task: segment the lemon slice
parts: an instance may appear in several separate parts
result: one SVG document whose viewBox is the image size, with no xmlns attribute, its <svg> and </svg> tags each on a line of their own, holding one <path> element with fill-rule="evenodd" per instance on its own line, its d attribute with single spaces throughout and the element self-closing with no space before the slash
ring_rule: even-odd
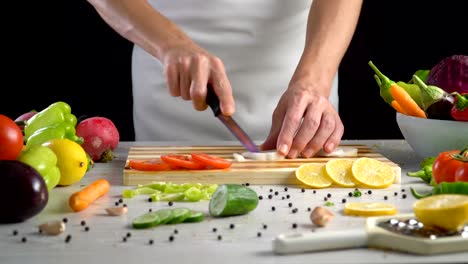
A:
<svg viewBox="0 0 468 264">
<path fill-rule="evenodd" d="M 385 188 L 390 186 L 394 181 L 396 176 L 394 170 L 388 165 L 376 159 L 368 158 L 364 157 L 358 159 L 354 161 L 352 168 L 352 176 L 355 182 L 356 182 L 370 188 Z"/>
<path fill-rule="evenodd" d="M 307 163 L 298 167 L 295 172 L 297 179 L 306 185 L 310 186 L 314 188 L 324 188 L 329 187 L 333 183 L 326 173 L 325 169 L 325 165 L 321 163 Z"/>
<path fill-rule="evenodd" d="M 397 213 L 397 209 L 394 205 L 385 203 L 377 202 L 352 202 L 346 204 L 344 208 L 344 214 L 348 215 L 363 216 L 376 216 L 389 215 L 393 215 Z"/>
<path fill-rule="evenodd" d="M 353 160 L 345 159 L 332 159 L 327 162 L 325 167 L 327 174 L 333 182 L 340 186 L 345 187 L 354 187 L 355 183 L 352 176 L 352 171 L 351 169 L 354 162 Z"/>
<path fill-rule="evenodd" d="M 413 204 L 413 210 L 417 219 L 425 225 L 429 226 L 433 226 L 453 231 L 458 230 L 468 223 L 468 195 L 454 194 L 441 194 L 424 198 L 417 201 Z"/>
</svg>

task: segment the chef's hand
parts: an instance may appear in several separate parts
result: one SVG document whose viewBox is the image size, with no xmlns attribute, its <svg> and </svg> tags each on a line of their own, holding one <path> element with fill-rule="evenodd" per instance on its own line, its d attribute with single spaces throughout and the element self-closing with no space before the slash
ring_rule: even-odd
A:
<svg viewBox="0 0 468 264">
<path fill-rule="evenodd" d="M 180 97 L 185 100 L 192 100 L 193 106 L 196 110 L 202 111 L 207 108 L 206 99 L 208 82 L 212 84 L 214 91 L 219 98 L 221 111 L 225 115 L 232 115 L 235 110 L 235 105 L 231 86 L 226 74 L 223 62 L 217 57 L 198 46 L 193 43 L 187 43 L 168 48 L 165 52 L 162 59 L 166 79 L 169 89 L 170 94 L 175 97 Z"/>
<path fill-rule="evenodd" d="M 340 118 L 337 112 L 327 98 L 315 91 L 321 90 L 313 86 L 318 85 L 311 81 L 301 79 L 297 81 L 291 82 L 287 90 L 282 96 L 272 116 L 272 124 L 270 132 L 267 138 L 260 148 L 265 149 L 277 149 L 280 154 L 285 155 L 290 158 L 294 158 L 300 155 L 307 158 L 314 155 L 321 149 L 327 152 L 333 151 L 339 144 L 344 131 L 344 127 Z"/>
</svg>

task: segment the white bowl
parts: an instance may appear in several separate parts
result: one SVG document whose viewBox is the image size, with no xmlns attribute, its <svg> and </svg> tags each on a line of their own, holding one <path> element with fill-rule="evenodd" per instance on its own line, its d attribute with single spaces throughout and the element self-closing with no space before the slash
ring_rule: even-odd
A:
<svg viewBox="0 0 468 264">
<path fill-rule="evenodd" d="M 468 144 L 468 122 L 444 120 L 427 119 L 409 116 L 403 114 L 397 113 L 396 120 L 401 132 L 405 139 L 419 157 L 423 158 L 438 155 L 441 151 L 461 149 Z"/>
</svg>

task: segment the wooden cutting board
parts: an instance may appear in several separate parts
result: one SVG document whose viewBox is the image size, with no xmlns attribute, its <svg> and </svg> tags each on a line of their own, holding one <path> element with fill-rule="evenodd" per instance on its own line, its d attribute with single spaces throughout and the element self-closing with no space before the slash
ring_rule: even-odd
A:
<svg viewBox="0 0 468 264">
<path fill-rule="evenodd" d="M 175 146 L 171 147 L 155 146 L 134 146 L 130 148 L 123 174 L 123 184 L 127 186 L 132 186 L 140 184 L 145 184 L 156 181 L 179 183 L 214 183 L 218 184 L 229 183 L 235 183 L 239 184 L 248 183 L 254 185 L 302 185 L 295 177 L 295 171 L 300 165 L 313 162 L 318 163 L 324 163 L 338 157 L 317 157 L 307 158 L 287 159 L 272 161 L 260 161 L 248 160 L 240 162 L 235 161 L 233 157 L 233 153 L 241 153 L 247 150 L 241 146 Z M 127 166 L 129 160 L 144 160 L 158 158 L 164 154 L 189 154 L 192 153 L 204 153 L 228 159 L 233 162 L 232 166 L 228 169 L 222 170 L 217 169 L 209 170 L 185 170 L 163 171 L 140 171 L 129 169 Z M 396 164 L 379 153 L 374 151 L 366 145 L 341 145 L 344 146 L 350 146 L 358 148 L 358 155 L 355 157 L 345 157 L 351 159 L 356 159 L 362 157 L 367 157 L 377 159 L 391 166 L 396 173 L 397 177 L 401 177 L 401 168 Z"/>
</svg>

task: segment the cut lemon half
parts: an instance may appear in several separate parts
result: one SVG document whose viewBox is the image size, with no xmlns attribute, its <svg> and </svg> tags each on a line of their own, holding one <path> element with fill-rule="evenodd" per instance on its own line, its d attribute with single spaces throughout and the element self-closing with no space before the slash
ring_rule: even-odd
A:
<svg viewBox="0 0 468 264">
<path fill-rule="evenodd" d="M 310 186 L 314 188 L 325 188 L 331 186 L 333 182 L 331 180 L 326 173 L 325 168 L 325 164 L 319 163 L 307 163 L 298 167 L 295 172 L 296 178 L 301 182 L 306 185 Z"/>
<path fill-rule="evenodd" d="M 397 210 L 395 206 L 391 204 L 384 203 L 378 202 L 352 202 L 346 204 L 344 208 L 344 214 L 348 215 L 361 216 L 373 216 L 392 215 L 396 214 Z"/>
<path fill-rule="evenodd" d="M 330 179 L 335 183 L 340 186 L 345 187 L 353 187 L 356 185 L 353 179 L 352 175 L 352 171 L 351 169 L 354 161 L 349 159 L 333 159 L 328 161 L 325 165 L 326 172 Z"/>
<path fill-rule="evenodd" d="M 417 219 L 425 225 L 437 227 L 452 231 L 460 230 L 465 224 L 468 224 L 468 195 L 454 194 L 441 194 L 420 199 L 413 204 L 413 210 Z"/>
<path fill-rule="evenodd" d="M 393 169 L 388 165 L 376 159 L 364 157 L 355 160 L 352 166 L 352 176 L 355 182 L 356 182 L 370 188 L 385 188 L 390 186 L 394 182 L 396 175 Z"/>
</svg>

